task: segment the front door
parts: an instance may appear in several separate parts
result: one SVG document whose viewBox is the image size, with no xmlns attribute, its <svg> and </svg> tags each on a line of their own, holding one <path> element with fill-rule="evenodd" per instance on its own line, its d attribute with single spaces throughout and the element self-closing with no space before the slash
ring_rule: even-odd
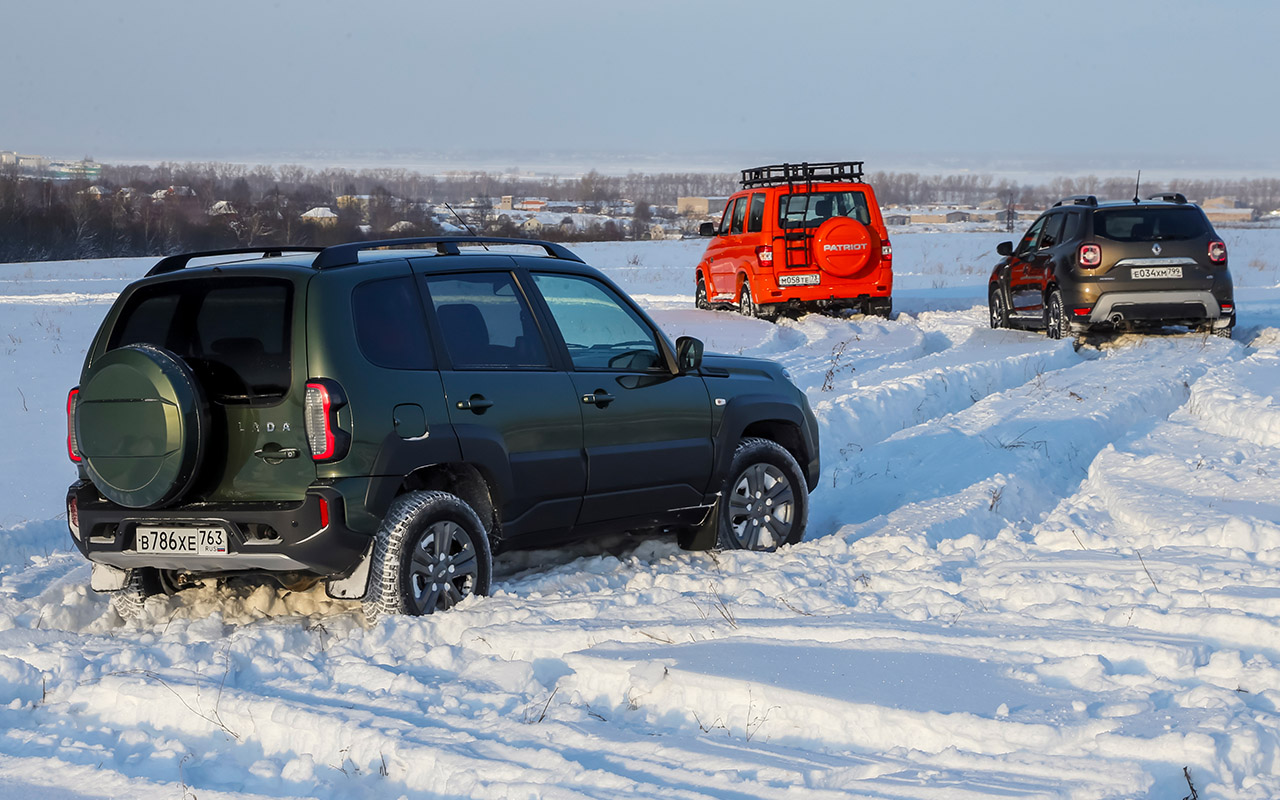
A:
<svg viewBox="0 0 1280 800">
<path fill-rule="evenodd" d="M 1028 230 L 1015 249 L 1010 259 L 1010 290 L 1011 310 L 1015 316 L 1035 316 L 1040 314 L 1043 300 L 1042 288 L 1044 272 L 1044 260 L 1046 255 L 1039 250 L 1038 243 L 1048 215 L 1039 218 Z"/>
<path fill-rule="evenodd" d="M 433 313 L 437 341 L 441 341 L 440 370 L 451 420 L 465 461 L 485 471 L 496 487 L 506 537 L 538 531 L 568 529 L 574 524 L 586 485 L 586 467 L 582 446 L 582 417 L 573 381 L 567 373 L 553 367 L 545 332 L 538 327 L 528 301 L 510 271 L 425 274 L 423 282 Z"/>
<path fill-rule="evenodd" d="M 713 452 L 709 396 L 701 375 L 673 375 L 658 343 L 659 333 L 608 285 L 589 276 L 534 272 L 534 280 L 566 345 L 577 402 L 582 408 L 584 445 L 587 458 L 587 492 L 578 521 L 582 524 L 638 518 L 660 519 L 667 511 L 700 505 L 711 473 Z"/>
</svg>

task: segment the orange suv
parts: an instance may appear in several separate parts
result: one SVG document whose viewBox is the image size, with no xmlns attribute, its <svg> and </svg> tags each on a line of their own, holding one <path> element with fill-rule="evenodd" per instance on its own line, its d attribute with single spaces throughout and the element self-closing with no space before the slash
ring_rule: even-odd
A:
<svg viewBox="0 0 1280 800">
<path fill-rule="evenodd" d="M 892 249 L 872 186 L 862 182 L 862 161 L 771 165 L 742 170 L 742 190 L 730 197 L 719 225 L 708 222 L 701 226 L 700 235 L 712 237 L 696 270 L 695 303 L 700 309 L 735 303 L 743 315 L 771 319 L 784 310 L 825 310 L 849 308 L 886 317 L 891 313 Z"/>
</svg>

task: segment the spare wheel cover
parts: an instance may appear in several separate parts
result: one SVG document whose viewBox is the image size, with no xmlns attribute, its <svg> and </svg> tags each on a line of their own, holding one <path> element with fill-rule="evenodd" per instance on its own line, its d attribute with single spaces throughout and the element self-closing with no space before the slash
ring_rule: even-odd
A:
<svg viewBox="0 0 1280 800">
<path fill-rule="evenodd" d="M 874 236 L 867 226 L 849 217 L 833 217 L 824 222 L 814 234 L 813 244 L 815 261 L 822 270 L 834 276 L 852 277 L 869 264 Z"/>
<path fill-rule="evenodd" d="M 158 508 L 177 501 L 194 483 L 205 453 L 209 426 L 209 411 L 204 394 L 190 368 L 174 353 L 152 345 L 139 344 L 113 349 L 91 364 L 82 383 L 77 401 L 76 434 L 85 467 L 98 490 L 111 501 L 128 508 Z"/>
</svg>

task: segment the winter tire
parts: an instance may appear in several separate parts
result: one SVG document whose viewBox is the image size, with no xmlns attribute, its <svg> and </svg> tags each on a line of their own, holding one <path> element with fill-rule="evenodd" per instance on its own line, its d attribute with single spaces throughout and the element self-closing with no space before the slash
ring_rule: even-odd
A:
<svg viewBox="0 0 1280 800">
<path fill-rule="evenodd" d="M 1045 306 L 1045 324 L 1047 337 L 1051 339 L 1061 339 L 1068 335 L 1068 324 L 1065 317 L 1065 312 L 1060 291 L 1056 288 L 1050 291 Z"/>
<path fill-rule="evenodd" d="M 123 587 L 112 592 L 110 596 L 110 605 L 123 620 L 128 621 L 136 620 L 142 618 L 147 598 L 162 593 L 163 589 L 158 569 L 146 567 L 137 567 L 129 570 Z"/>
<path fill-rule="evenodd" d="M 801 469 L 792 454 L 776 442 L 760 438 L 746 438 L 739 442 L 733 456 L 728 476 L 719 501 L 720 526 L 718 538 L 721 549 L 739 549 L 772 552 L 782 545 L 798 543 L 803 536 L 807 520 L 808 491 Z"/>
<path fill-rule="evenodd" d="M 991 289 L 989 295 L 989 312 L 990 328 L 997 329 L 1008 327 L 1008 311 L 1004 300 L 1003 293 L 998 286 Z"/>
<path fill-rule="evenodd" d="M 488 594 L 492 573 L 492 558 L 486 531 L 474 510 L 457 495 L 438 491 L 415 491 L 401 496 L 392 505 L 375 537 L 368 587 L 363 604 L 365 614 L 370 623 L 385 615 L 423 615 L 450 608 L 468 596 Z"/>
<path fill-rule="evenodd" d="M 702 275 L 698 275 L 696 280 L 695 301 L 695 307 L 699 309 L 708 310 L 712 308 L 708 298 L 705 281 Z"/>
</svg>

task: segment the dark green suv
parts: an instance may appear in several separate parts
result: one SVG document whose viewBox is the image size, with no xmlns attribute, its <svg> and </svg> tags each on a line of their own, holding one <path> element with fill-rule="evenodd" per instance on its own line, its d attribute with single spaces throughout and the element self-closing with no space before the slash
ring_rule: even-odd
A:
<svg viewBox="0 0 1280 800">
<path fill-rule="evenodd" d="M 366 615 L 430 613 L 489 590 L 492 553 L 502 548 L 542 547 L 613 531 L 669 531 L 686 547 L 770 550 L 801 539 L 819 470 L 817 426 L 805 397 L 772 361 L 702 354 L 701 341 L 683 336 L 673 345 L 645 313 L 611 281 L 560 245 L 526 240 L 429 238 L 355 243 L 325 248 L 279 248 L 187 254 L 165 258 L 117 298 L 88 351 L 79 385 L 68 398 L 68 451 L 81 473 L 67 495 L 68 522 L 75 544 L 93 564 L 92 588 L 111 592 L 121 616 L 137 616 L 147 595 L 248 572 L 300 588 L 324 579 L 331 597 L 363 598 Z"/>
<path fill-rule="evenodd" d="M 996 251 L 1005 258 L 994 267 L 989 280 L 989 310 L 991 327 L 1043 328 L 1049 337 L 1057 338 L 1093 330 L 1128 330 L 1167 326 L 1182 326 L 1230 338 L 1236 320 L 1232 280 L 1227 266 L 1227 249 L 1202 210 L 1179 193 L 1153 196 L 1146 201 L 1100 202 L 1093 196 L 1074 196 L 1058 202 L 1033 223 L 1016 247 L 1010 242 L 1001 242 Z"/>
</svg>

